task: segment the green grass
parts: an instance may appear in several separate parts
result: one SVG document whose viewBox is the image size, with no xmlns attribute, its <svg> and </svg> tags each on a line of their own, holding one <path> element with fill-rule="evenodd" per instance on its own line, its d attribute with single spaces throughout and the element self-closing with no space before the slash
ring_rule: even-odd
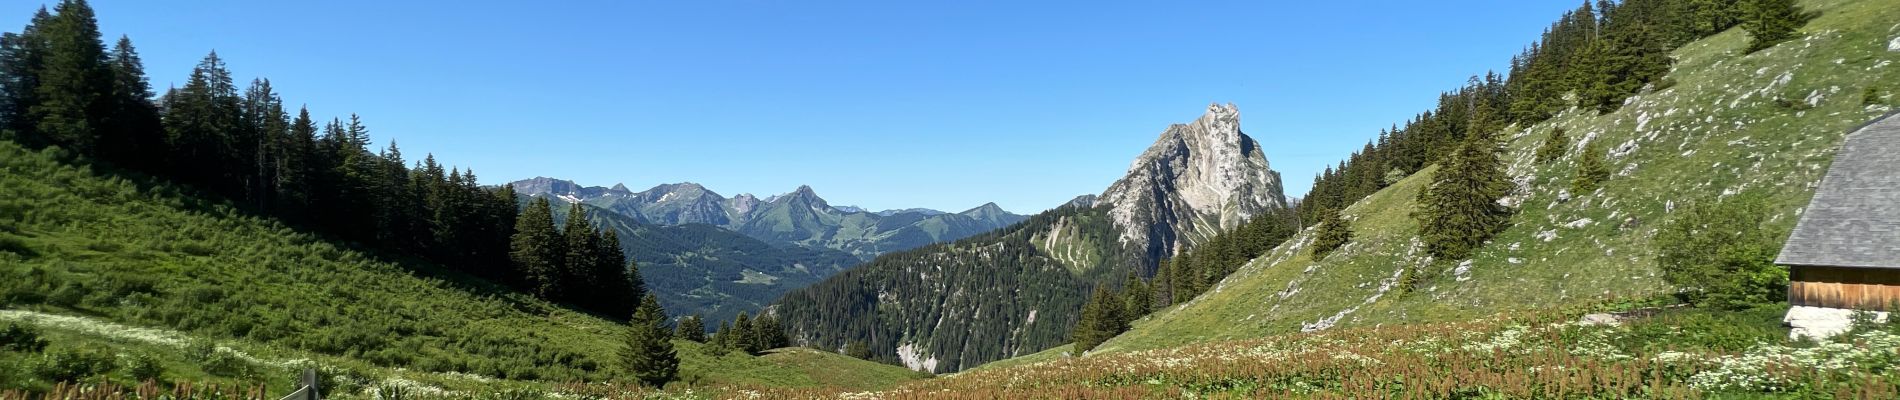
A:
<svg viewBox="0 0 1900 400">
<path fill-rule="evenodd" d="M 518 386 L 547 387 L 547 382 L 612 381 L 620 376 L 615 360 L 622 327 L 611 321 L 562 308 L 412 260 L 386 260 L 197 198 L 174 186 L 108 176 L 57 161 L 51 153 L 24 150 L 12 142 L 0 142 L 0 267 L 0 319 L 38 326 L 56 347 L 93 348 L 119 355 L 148 354 L 160 360 L 167 380 L 262 382 L 281 388 L 303 367 L 317 367 L 330 377 L 372 386 L 393 382 L 452 390 L 485 390 Z M 805 386 L 856 385 L 871 389 L 914 377 L 901 368 L 866 362 L 854 363 L 842 356 L 812 356 L 831 365 L 822 376 L 813 376 L 813 359 L 738 356 L 710 357 L 682 345 L 683 373 L 706 385 L 747 384 Z M 0 352 L 0 389 L 44 390 L 51 383 L 30 373 L 41 354 Z M 236 371 L 206 371 L 207 349 L 221 346 L 242 361 Z"/>
<path fill-rule="evenodd" d="M 970 371 L 1003 368 L 1041 363 L 1058 360 L 1071 357 L 1070 353 L 1073 349 L 1073 344 L 1065 344 L 1045 350 L 1030 354 L 983 364 L 968 370 Z"/>
<path fill-rule="evenodd" d="M 1343 212 L 1352 222 L 1355 240 L 1322 262 L 1314 262 L 1304 247 L 1311 242 L 1311 230 L 1251 263 L 1199 298 L 1136 322 L 1131 331 L 1104 344 L 1099 353 L 1170 347 L 1207 340 L 1261 337 L 1290 332 L 1330 319 L 1339 327 L 1470 319 L 1501 312 L 1577 305 L 1609 298 L 1642 298 L 1673 291 L 1659 277 L 1651 237 L 1672 215 L 1690 204 L 1744 191 L 1765 194 L 1775 212 L 1766 228 L 1786 235 L 1845 135 L 1855 127 L 1892 109 L 1888 104 L 1866 104 L 1865 87 L 1900 88 L 1900 53 L 1884 49 L 1900 31 L 1900 9 L 1876 0 L 1820 0 L 1801 3 L 1821 15 L 1803 29 L 1805 37 L 1745 56 L 1746 33 L 1736 29 L 1687 45 L 1674 53 L 1678 62 L 1668 78 L 1677 83 L 1661 91 L 1641 94 L 1617 112 L 1602 116 L 1575 108 L 1536 126 L 1507 128 L 1507 163 L 1524 188 L 1510 199 L 1521 203 L 1512 225 L 1458 268 L 1465 259 L 1434 262 L 1440 273 L 1413 293 L 1380 290 L 1401 268 L 1429 262 L 1416 241 L 1417 224 L 1410 216 L 1416 194 L 1427 183 L 1428 169 L 1357 203 Z M 1559 202 L 1559 192 L 1568 188 L 1578 157 L 1576 151 L 1549 165 L 1534 165 L 1534 150 L 1553 129 L 1566 128 L 1574 140 L 1593 136 L 1613 152 L 1608 161 L 1614 174 L 1599 191 Z"/>
</svg>

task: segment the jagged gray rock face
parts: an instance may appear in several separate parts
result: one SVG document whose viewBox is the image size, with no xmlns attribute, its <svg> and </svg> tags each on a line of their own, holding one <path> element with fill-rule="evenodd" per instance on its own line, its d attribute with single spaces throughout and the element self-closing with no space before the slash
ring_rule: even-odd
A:
<svg viewBox="0 0 1900 400">
<path fill-rule="evenodd" d="M 1123 229 L 1120 239 L 1124 244 L 1148 249 L 1150 259 L 1170 257 L 1182 249 L 1230 229 L 1256 215 L 1288 207 L 1279 174 L 1272 170 L 1258 143 L 1240 131 L 1239 109 L 1232 105 L 1211 104 L 1204 115 L 1191 123 L 1172 125 L 1163 132 L 1154 144 L 1135 159 L 1125 177 L 1111 185 L 1098 199 L 1099 205 L 1110 207 L 1110 217 Z"/>
</svg>

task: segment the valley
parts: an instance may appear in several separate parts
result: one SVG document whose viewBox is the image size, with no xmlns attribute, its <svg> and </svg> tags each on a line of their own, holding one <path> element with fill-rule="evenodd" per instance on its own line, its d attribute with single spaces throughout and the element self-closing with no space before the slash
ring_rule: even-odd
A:
<svg viewBox="0 0 1900 400">
<path fill-rule="evenodd" d="M 1793 265 L 1780 253 L 1795 240 L 1845 253 L 1885 251 L 1895 185 L 1889 146 L 1900 138 L 1900 9 L 1889 0 L 1634 0 L 1587 2 L 1550 15 L 1500 6 L 1476 13 L 1549 22 L 1496 69 L 1434 82 L 1440 93 L 1382 89 L 1389 96 L 1435 100 L 1408 118 L 1346 138 L 1359 150 L 1312 159 L 1331 133 L 1307 120 L 1370 117 L 1272 103 L 1258 107 L 1200 100 L 1165 107 L 1169 120 L 1123 134 L 1074 120 L 1032 135 L 1007 125 L 1068 107 L 986 112 L 995 95 L 960 99 L 957 117 L 913 122 L 916 97 L 879 98 L 879 112 L 840 112 L 829 95 L 868 97 L 856 82 L 814 89 L 755 81 L 761 69 L 825 64 L 873 80 L 888 72 L 920 81 L 915 96 L 952 98 L 981 75 L 930 75 L 987 68 L 964 64 L 882 72 L 854 62 L 904 60 L 903 53 L 848 53 L 884 43 L 824 35 L 839 49 L 794 47 L 742 26 L 738 40 L 706 32 L 606 49 L 648 55 L 666 44 L 733 52 L 751 45 L 757 59 L 671 49 L 714 75 L 662 74 L 732 101 L 686 117 L 709 132 L 682 131 L 637 109 L 608 124 L 589 119 L 594 99 L 521 108 L 555 132 L 629 125 L 640 143 L 695 149 L 709 139 L 771 148 L 781 156 L 725 146 L 714 169 L 650 149 L 563 149 L 561 165 L 526 155 L 542 138 L 453 137 L 400 117 L 366 118 L 282 99 L 278 89 L 357 108 L 378 103 L 260 77 L 242 86 L 217 51 L 160 94 L 143 60 L 176 62 L 171 42 L 142 59 L 129 37 L 153 28 L 110 24 L 140 6 L 61 0 L 32 14 L 25 28 L 0 35 L 0 400 L 279 398 L 296 391 L 334 399 L 998 399 L 1002 398 L 1871 399 L 1900 397 L 1900 323 L 1889 323 L 1892 265 Z M 688 181 L 789 173 L 861 176 L 865 204 L 983 203 L 961 211 L 835 205 L 802 181 L 836 187 L 838 179 L 781 181 L 785 194 L 728 196 Z M 1205 81 L 1199 65 L 1100 65 L 1118 90 L 1152 79 L 1220 93 L 1261 89 L 1236 82 L 1304 80 L 1283 74 Z M 978 20 L 1033 39 L 1055 37 L 996 19 L 1001 10 L 970 5 L 983 12 L 895 30 L 907 49 L 1014 49 L 976 36 L 951 45 L 909 32 L 979 32 Z M 645 190 L 560 179 L 587 171 L 634 171 L 666 180 Z M 593 162 L 595 150 L 638 155 L 675 170 Z M 771 102 L 784 111 L 732 113 L 725 109 L 787 92 L 810 97 Z M 1098 169 L 1106 153 L 1127 164 L 1083 181 L 1061 172 L 1071 164 Z M 607 98 L 656 110 L 687 98 L 617 93 Z M 1347 105 L 1317 94 L 1284 93 L 1325 108 L 1385 107 L 1376 101 Z M 1007 71 L 1051 71 L 1028 60 L 971 59 Z M 515 89 L 534 99 L 566 77 L 540 76 Z M 428 142 L 433 154 L 399 146 L 382 128 Z M 531 179 L 493 181 L 438 154 L 503 174 Z M 1024 215 L 1004 210 L 1032 199 L 1060 206 Z M 979 121 L 1004 134 L 964 132 L 978 115 L 1017 121 Z M 1317 166 L 1310 189 L 1281 173 Z M 1127 92 L 1175 101 L 1204 92 Z M 1024 185 L 1011 190 L 961 190 L 974 182 Z M 1066 154 L 1019 154 L 1057 140 Z M 892 185 L 890 176 L 933 177 L 917 186 Z M 1347 48 L 1340 37 L 1309 37 L 1298 41 Z M 1275 60 L 1327 70 L 1334 60 Z M 797 134 L 732 134 L 777 125 Z M 1395 18 L 1407 10 L 1395 5 L 1363 18 Z M 1476 57 L 1450 42 L 1440 57 Z M 1210 43 L 1259 43 L 1208 32 Z M 878 140 L 844 140 L 858 130 L 879 132 Z M 1107 121 L 1126 107 L 1087 110 Z M 611 148 L 614 132 L 581 147 Z M 1264 53 L 1298 49 L 1270 39 Z M 924 136 L 912 123 L 956 133 Z M 238 45 L 267 59 L 292 56 Z M 805 25 L 778 35 L 829 32 Z M 537 60 L 578 69 L 575 58 Z M 1361 19 L 1316 12 L 1341 25 Z M 639 81 L 659 94 L 668 82 Z"/>
</svg>

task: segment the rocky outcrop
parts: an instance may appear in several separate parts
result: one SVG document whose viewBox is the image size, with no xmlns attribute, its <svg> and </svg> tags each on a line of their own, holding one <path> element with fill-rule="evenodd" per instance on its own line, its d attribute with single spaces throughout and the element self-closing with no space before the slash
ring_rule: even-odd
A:
<svg viewBox="0 0 1900 400">
<path fill-rule="evenodd" d="M 1238 109 L 1232 105 L 1211 104 L 1204 115 L 1190 124 L 1176 124 L 1166 129 L 1154 144 L 1133 161 L 1125 177 L 1111 185 L 1096 201 L 1111 208 L 1109 213 L 1114 222 L 1123 228 L 1120 239 L 1125 244 L 1147 249 L 1150 259 L 1166 258 L 1187 247 L 1234 227 L 1255 215 L 1287 207 L 1279 174 L 1271 169 L 1258 143 L 1240 131 Z"/>
</svg>

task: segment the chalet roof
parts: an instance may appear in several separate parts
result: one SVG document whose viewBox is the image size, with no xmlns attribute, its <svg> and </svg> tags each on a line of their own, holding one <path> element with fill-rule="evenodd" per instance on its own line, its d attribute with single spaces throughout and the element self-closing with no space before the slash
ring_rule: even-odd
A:
<svg viewBox="0 0 1900 400">
<path fill-rule="evenodd" d="M 1834 159 L 1821 184 L 1780 254 L 1777 263 L 1785 265 L 1881 268 L 1900 268 L 1900 115 L 1890 114 L 1865 125 L 1850 134 Z"/>
</svg>

